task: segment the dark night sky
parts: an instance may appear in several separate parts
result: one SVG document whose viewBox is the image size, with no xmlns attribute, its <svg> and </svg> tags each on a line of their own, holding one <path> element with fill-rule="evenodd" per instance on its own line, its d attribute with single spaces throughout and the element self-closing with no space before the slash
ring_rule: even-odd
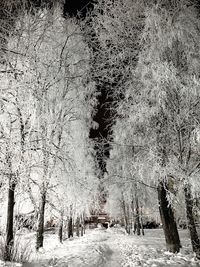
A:
<svg viewBox="0 0 200 267">
<path fill-rule="evenodd" d="M 84 16 L 86 14 L 87 10 L 92 8 L 92 2 L 95 2 L 91 0 L 65 0 L 64 11 L 64 13 L 66 13 L 70 15 L 70 16 L 77 15 L 77 12 L 79 12 Z"/>
</svg>

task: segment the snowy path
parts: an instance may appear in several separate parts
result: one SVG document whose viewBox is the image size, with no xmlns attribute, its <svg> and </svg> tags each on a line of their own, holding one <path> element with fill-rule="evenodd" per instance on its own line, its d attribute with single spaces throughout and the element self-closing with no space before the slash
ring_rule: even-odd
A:
<svg viewBox="0 0 200 267">
<path fill-rule="evenodd" d="M 65 244 L 63 248 L 63 256 L 67 248 L 67 255 L 56 261 L 54 259 L 54 264 L 50 264 L 56 267 L 80 267 L 84 266 L 93 267 L 121 267 L 120 260 L 120 251 L 116 250 L 117 244 L 117 240 L 115 236 L 108 232 L 102 229 L 97 229 L 92 231 L 87 235 L 81 238 L 77 239 L 71 241 L 71 244 Z M 55 250 L 56 257 L 60 258 L 61 253 L 61 249 L 59 247 L 58 251 L 58 255 Z M 44 265 L 45 267 L 49 265 Z"/>
<path fill-rule="evenodd" d="M 45 253 L 41 253 L 38 257 L 38 263 L 26 264 L 22 265 L 25 267 L 48 267 L 52 266 L 57 267 L 103 267 L 121 267 L 120 261 L 121 259 L 120 254 L 119 245 L 118 241 L 114 235 L 103 229 L 95 229 L 83 237 L 70 240 L 66 241 L 63 245 L 58 244 L 53 250 L 46 251 Z"/>
<path fill-rule="evenodd" d="M 174 255 L 165 251 L 165 244 L 163 234 L 161 229 L 155 230 L 149 230 L 144 237 L 130 236 L 126 235 L 122 229 L 116 229 L 112 228 L 107 230 L 99 229 L 91 230 L 83 237 L 66 240 L 62 245 L 57 242 L 57 237 L 54 235 L 50 235 L 46 237 L 46 245 L 45 243 L 46 250 L 38 254 L 38 263 L 24 265 L 24 267 L 102 267 L 163 267 L 167 266 L 172 267 L 198 267 L 200 265 L 193 257 L 186 231 L 180 232 L 182 239 L 183 248 L 180 254 Z"/>
</svg>

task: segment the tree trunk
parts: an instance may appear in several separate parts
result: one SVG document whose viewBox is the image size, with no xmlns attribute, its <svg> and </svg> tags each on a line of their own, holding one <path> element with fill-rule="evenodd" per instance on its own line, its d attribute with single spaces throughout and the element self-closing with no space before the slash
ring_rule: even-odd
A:
<svg viewBox="0 0 200 267">
<path fill-rule="evenodd" d="M 39 210 L 38 219 L 37 231 L 36 238 L 36 250 L 39 250 L 39 248 L 43 247 L 43 242 L 44 236 L 43 238 L 44 230 L 44 216 L 45 212 L 46 196 L 46 192 L 43 192 L 41 197 L 41 201 Z"/>
<path fill-rule="evenodd" d="M 83 234 L 86 234 L 86 226 L 84 222 L 83 227 Z"/>
<path fill-rule="evenodd" d="M 129 206 L 127 203 L 126 207 L 127 221 L 127 233 L 130 234 L 131 232 L 130 218 Z"/>
<path fill-rule="evenodd" d="M 133 232 L 133 221 L 131 217 L 130 222 L 130 234 L 134 233 Z"/>
<path fill-rule="evenodd" d="M 124 216 L 124 221 L 126 233 L 130 234 L 129 233 L 128 220 L 128 218 L 127 212 L 126 205 L 123 194 L 122 192 L 122 201 L 121 199 L 122 208 Z"/>
<path fill-rule="evenodd" d="M 187 219 L 189 232 L 190 234 L 191 242 L 193 251 L 196 253 L 196 256 L 199 260 L 200 258 L 200 242 L 196 228 L 195 223 L 193 212 L 193 205 L 194 205 L 191 193 L 191 189 L 190 185 L 187 185 L 184 189 L 185 196 L 186 210 Z"/>
<path fill-rule="evenodd" d="M 79 226 L 80 228 L 80 219 L 81 218 L 77 217 L 76 224 L 76 234 L 79 238 L 80 234 L 80 230 L 79 232 L 80 229 Z"/>
<path fill-rule="evenodd" d="M 128 232 L 128 216 L 127 218 L 125 203 L 124 205 L 124 216 L 125 228 L 127 234 Z"/>
<path fill-rule="evenodd" d="M 145 232 L 144 234 L 143 221 L 143 217 L 142 208 L 141 208 L 140 221 L 142 234 L 144 237 Z"/>
<path fill-rule="evenodd" d="M 61 213 L 60 218 L 59 226 L 58 235 L 60 243 L 62 243 L 63 239 L 63 213 Z"/>
<path fill-rule="evenodd" d="M 135 235 L 136 230 L 135 225 L 135 212 L 134 203 L 133 192 L 132 194 L 131 209 L 132 214 L 131 218 L 131 222 L 132 228 L 134 230 L 132 230 Z"/>
<path fill-rule="evenodd" d="M 10 183 L 8 191 L 8 201 L 7 212 L 7 216 L 6 235 L 5 245 L 4 260 L 7 261 L 11 261 L 12 259 L 12 255 L 14 243 L 14 232 L 13 225 L 14 213 L 15 195 L 15 189 L 16 185 L 15 182 L 11 182 L 11 178 L 12 179 L 10 176 Z"/>
<path fill-rule="evenodd" d="M 160 182 L 158 188 L 158 193 L 159 207 L 162 224 L 165 237 L 167 250 L 173 253 L 178 253 L 180 250 L 181 246 L 176 222 L 175 220 L 173 211 L 171 206 L 167 199 L 166 184 L 163 183 L 165 182 Z"/>
<path fill-rule="evenodd" d="M 34 211 L 34 216 L 33 229 L 35 231 L 37 231 L 37 225 L 39 214 L 39 210 L 38 209 Z"/>
<path fill-rule="evenodd" d="M 135 220 L 134 219 L 133 226 L 133 230 L 134 236 L 137 232 L 137 228 Z"/>
<path fill-rule="evenodd" d="M 136 213 L 135 224 L 136 230 L 138 237 L 141 233 L 140 232 L 140 220 L 139 207 L 139 203 L 137 195 L 135 198 L 136 204 L 135 202 L 136 206 Z"/>
<path fill-rule="evenodd" d="M 73 221 L 71 216 L 68 221 L 68 238 L 73 237 Z"/>
<path fill-rule="evenodd" d="M 84 226 L 82 221 L 81 226 L 81 236 L 85 235 L 84 234 Z"/>
<path fill-rule="evenodd" d="M 85 232 L 84 231 L 85 226 L 84 223 L 84 215 L 82 215 L 81 218 L 81 236 L 83 236 Z"/>
</svg>

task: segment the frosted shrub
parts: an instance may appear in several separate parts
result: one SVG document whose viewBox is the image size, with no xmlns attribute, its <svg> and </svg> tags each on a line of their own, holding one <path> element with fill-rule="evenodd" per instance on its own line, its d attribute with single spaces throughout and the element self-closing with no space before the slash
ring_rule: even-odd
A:
<svg viewBox="0 0 200 267">
<path fill-rule="evenodd" d="M 11 260 L 13 262 L 17 262 L 22 263 L 29 262 L 31 256 L 32 250 L 31 246 L 30 241 L 23 242 L 20 238 L 19 238 L 15 240 L 14 245 L 11 252 L 12 257 Z M 5 254 L 5 240 L 3 237 L 0 241 L 0 259 L 3 260 L 4 260 Z"/>
</svg>

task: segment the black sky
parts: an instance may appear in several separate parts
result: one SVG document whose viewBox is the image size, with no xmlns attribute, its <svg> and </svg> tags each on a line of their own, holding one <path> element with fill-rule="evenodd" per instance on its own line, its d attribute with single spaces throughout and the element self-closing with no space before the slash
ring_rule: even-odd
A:
<svg viewBox="0 0 200 267">
<path fill-rule="evenodd" d="M 92 8 L 92 3 L 95 1 L 91 0 L 65 0 L 64 10 L 64 14 L 67 14 L 71 16 L 75 16 L 79 13 L 83 16 L 85 16 L 88 10 Z"/>
</svg>

